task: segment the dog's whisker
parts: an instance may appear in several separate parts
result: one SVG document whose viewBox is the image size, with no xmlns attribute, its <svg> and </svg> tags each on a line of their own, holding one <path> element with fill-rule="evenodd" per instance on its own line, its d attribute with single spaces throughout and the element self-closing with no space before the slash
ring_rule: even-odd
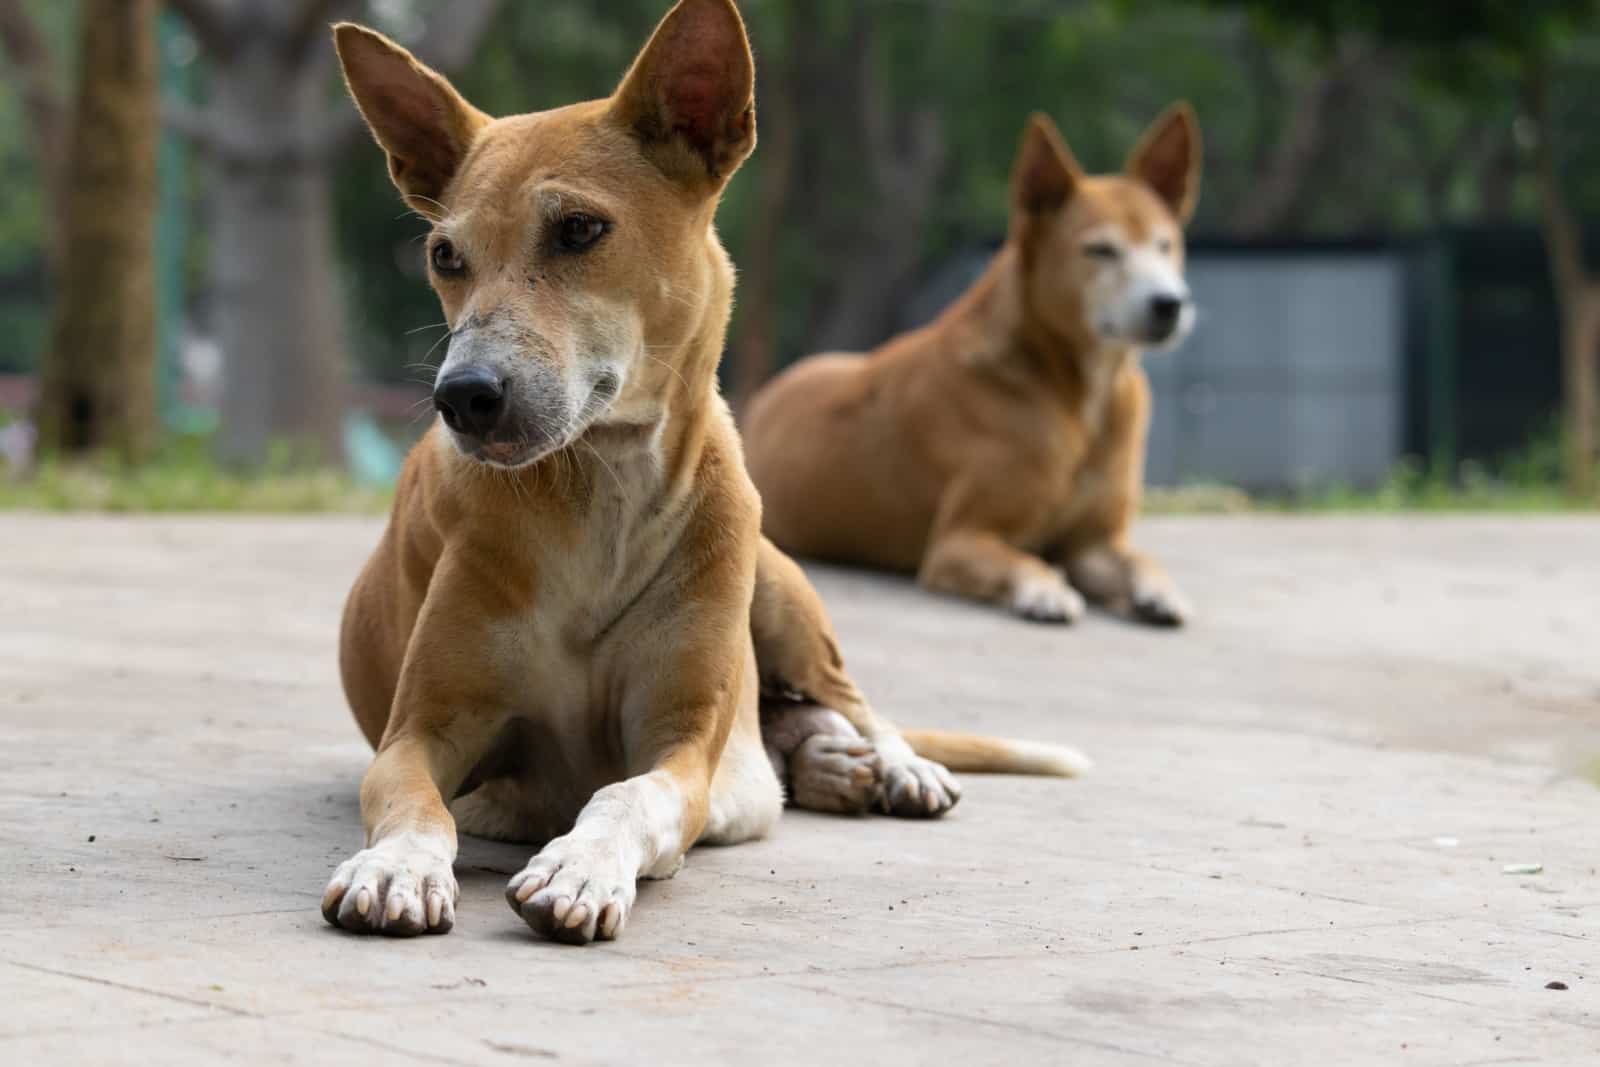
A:
<svg viewBox="0 0 1600 1067">
<path fill-rule="evenodd" d="M 680 371 L 676 367 L 657 357 L 649 355 L 647 351 L 644 357 L 670 371 L 675 376 L 676 376 L 686 392 L 689 392 L 689 384 Z"/>
</svg>

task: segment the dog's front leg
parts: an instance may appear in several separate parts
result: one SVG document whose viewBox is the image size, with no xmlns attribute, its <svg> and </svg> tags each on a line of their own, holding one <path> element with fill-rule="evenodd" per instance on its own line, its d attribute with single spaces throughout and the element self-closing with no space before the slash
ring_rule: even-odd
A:
<svg viewBox="0 0 1600 1067">
<path fill-rule="evenodd" d="M 732 604 L 700 601 L 690 583 L 670 594 L 696 606 L 688 609 L 676 600 L 636 607 L 637 619 L 612 635 L 612 666 L 621 682 L 621 739 L 627 779 L 600 789 L 580 812 L 571 831 L 549 843 L 507 886 L 507 902 L 539 935 L 575 944 L 617 938 L 629 918 L 640 877 L 664 878 L 676 873 L 684 854 L 707 831 L 713 779 L 739 712 L 756 715 L 757 689 L 746 614 L 750 585 L 746 578 L 742 593 L 735 587 Z M 759 745 L 758 730 L 750 730 L 752 745 Z"/>
<path fill-rule="evenodd" d="M 375 758 L 362 781 L 360 799 L 367 846 L 337 869 L 325 892 L 321 909 L 329 922 L 353 932 L 394 936 L 447 933 L 452 927 L 459 890 L 451 868 L 457 852 L 456 828 L 447 804 L 492 743 L 505 718 L 494 701 L 490 671 L 473 656 L 444 656 L 428 652 L 441 646 L 429 633 L 447 633 L 460 647 L 467 647 L 474 599 L 469 591 L 464 597 L 469 610 L 451 612 L 437 601 L 442 594 L 431 593 L 413 634 L 386 729 Z M 462 583 L 436 582 L 434 589 L 457 588 Z"/>
<path fill-rule="evenodd" d="M 471 769 L 471 761 L 463 758 L 464 749 L 445 742 L 441 735 L 404 728 L 387 735 L 361 786 L 361 805 L 368 846 L 338 868 L 325 892 L 321 909 L 329 922 L 353 932 L 394 936 L 447 933 L 452 927 L 459 893 L 452 869 L 457 847 L 455 825 L 442 796 L 453 792 Z"/>
</svg>

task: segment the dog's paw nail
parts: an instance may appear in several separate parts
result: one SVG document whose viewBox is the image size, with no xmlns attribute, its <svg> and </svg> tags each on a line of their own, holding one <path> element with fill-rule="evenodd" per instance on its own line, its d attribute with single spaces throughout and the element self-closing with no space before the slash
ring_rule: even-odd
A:
<svg viewBox="0 0 1600 1067">
<path fill-rule="evenodd" d="M 347 891 L 348 887 L 336 881 L 327 888 L 321 903 L 321 908 L 325 916 L 330 917 L 331 922 L 336 915 L 338 906 Z"/>
<path fill-rule="evenodd" d="M 575 944 L 614 937 L 626 922 L 627 912 L 636 892 L 637 870 L 619 858 L 611 841 L 562 838 L 548 844 L 521 877 L 527 877 L 512 896 L 518 913 L 539 936 Z"/>
<path fill-rule="evenodd" d="M 331 923 L 353 933 L 408 937 L 434 929 L 442 934 L 452 928 L 452 904 L 457 888 L 446 850 L 433 841 L 419 840 L 416 835 L 402 834 L 360 852 L 338 869 L 323 899 L 323 913 Z"/>
</svg>

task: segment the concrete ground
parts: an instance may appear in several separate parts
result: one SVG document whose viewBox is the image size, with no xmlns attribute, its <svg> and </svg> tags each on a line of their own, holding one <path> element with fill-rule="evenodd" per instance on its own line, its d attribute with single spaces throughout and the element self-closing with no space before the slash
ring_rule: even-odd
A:
<svg viewBox="0 0 1600 1067">
<path fill-rule="evenodd" d="M 340 600 L 379 526 L 356 520 L 115 520 L 0 517 L 0 1063 L 265 1062 L 909 1064 L 1593 1064 L 1600 1061 L 1600 790 L 1600 521 L 1246 518 L 1150 521 L 1141 534 L 1201 605 L 1200 623 L 1182 634 L 1143 631 L 1100 616 L 1064 632 L 929 597 L 903 581 L 818 569 L 857 674 L 882 710 L 905 722 L 1071 741 L 1098 758 L 1100 772 L 1080 782 L 969 778 L 964 802 L 940 824 L 790 816 L 766 843 L 695 854 L 675 881 L 645 885 L 623 941 L 579 950 L 535 941 L 500 896 L 526 851 L 466 840 L 459 868 L 464 893 L 454 934 L 405 942 L 356 939 L 325 926 L 316 906 L 329 872 L 360 844 L 356 788 L 368 754 L 341 702 L 333 661 Z M 1504 874 L 1511 864 L 1542 864 L 1542 874 Z"/>
</svg>

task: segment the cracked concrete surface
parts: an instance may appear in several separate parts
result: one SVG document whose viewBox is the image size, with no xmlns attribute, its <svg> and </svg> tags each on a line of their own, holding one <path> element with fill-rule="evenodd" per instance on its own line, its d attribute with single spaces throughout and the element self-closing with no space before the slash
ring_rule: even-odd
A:
<svg viewBox="0 0 1600 1067">
<path fill-rule="evenodd" d="M 1244 518 L 1149 521 L 1141 534 L 1201 606 L 1198 626 L 1179 634 L 1144 631 L 1096 615 L 1072 630 L 1044 629 L 924 594 L 901 580 L 814 569 L 856 672 L 883 711 L 902 721 L 1074 742 L 1100 762 L 1084 782 L 971 779 L 957 812 L 937 825 L 790 815 L 768 842 L 695 854 L 675 881 L 645 885 L 623 941 L 578 950 L 534 941 L 500 896 L 526 850 L 465 840 L 459 925 L 450 937 L 396 942 L 347 937 L 324 925 L 316 906 L 327 875 L 359 845 L 356 787 L 368 755 L 341 701 L 333 661 L 338 608 L 378 523 L 337 519 L 61 519 L 7 515 L 0 526 L 0 1063 L 552 1063 L 1381 1064 L 1595 1064 L 1599 1050 L 1600 790 L 1588 779 L 1600 754 L 1600 523 L 1592 519 Z M 1536 877 L 1501 873 L 1517 863 L 1543 864 Z"/>
</svg>

